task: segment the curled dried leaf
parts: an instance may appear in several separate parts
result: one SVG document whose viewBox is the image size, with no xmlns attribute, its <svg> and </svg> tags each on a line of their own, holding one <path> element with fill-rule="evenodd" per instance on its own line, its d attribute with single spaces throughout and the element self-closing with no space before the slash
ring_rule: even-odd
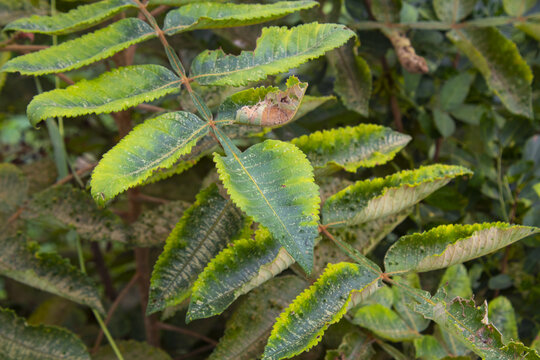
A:
<svg viewBox="0 0 540 360">
<path fill-rule="evenodd" d="M 290 78 L 287 84 L 289 86 L 283 91 L 279 90 L 267 93 L 265 97 L 254 105 L 246 105 L 240 108 L 236 114 L 236 123 L 273 127 L 283 125 L 293 120 L 299 108 L 307 88 L 307 83 L 300 82 L 295 78 Z"/>
<path fill-rule="evenodd" d="M 429 71 L 426 60 L 421 56 L 417 55 L 414 48 L 413 48 L 409 39 L 405 35 L 397 31 L 387 35 L 393 46 L 396 52 L 398 58 L 402 66 L 408 71 L 412 73 L 426 73 Z"/>
</svg>

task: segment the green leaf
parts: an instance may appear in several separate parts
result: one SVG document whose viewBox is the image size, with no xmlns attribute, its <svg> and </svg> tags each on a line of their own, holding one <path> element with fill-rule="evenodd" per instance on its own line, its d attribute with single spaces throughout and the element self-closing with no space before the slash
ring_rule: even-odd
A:
<svg viewBox="0 0 540 360">
<path fill-rule="evenodd" d="M 337 350 L 331 350 L 326 353 L 325 360 L 334 360 L 338 359 L 345 360 L 370 360 L 375 354 L 371 341 L 368 336 L 358 331 L 353 331 L 345 334 Z"/>
<path fill-rule="evenodd" d="M 390 248 L 386 254 L 384 262 L 386 271 L 396 273 L 412 271 L 421 272 L 444 268 L 452 265 L 461 263 L 493 252 L 530 235 L 540 232 L 539 228 L 501 223 L 485 223 L 472 225 L 443 225 L 426 232 L 403 236 Z"/>
<path fill-rule="evenodd" d="M 485 302 L 481 306 L 477 306 L 473 300 L 468 300 L 460 298 L 448 299 L 443 291 L 439 291 L 432 298 L 428 293 L 422 292 L 417 292 L 413 295 L 418 303 L 415 307 L 415 311 L 436 322 L 443 328 L 455 336 L 469 348 L 484 359 L 540 359 L 534 350 L 527 348 L 523 344 L 515 342 L 511 342 L 505 346 L 502 342 L 502 338 L 500 332 L 489 322 L 487 306 Z"/>
<path fill-rule="evenodd" d="M 519 340 L 518 334 L 518 330 L 515 312 L 511 303 L 505 296 L 500 296 L 489 302 L 488 311 L 488 315 L 492 323 L 502 334 L 502 342 L 505 344 L 512 340 Z"/>
<path fill-rule="evenodd" d="M 52 227 L 64 229 L 74 228 L 82 238 L 93 241 L 105 241 L 128 242 L 128 236 L 126 228 L 119 217 L 107 209 L 100 209 L 87 192 L 69 185 L 63 185 L 47 189 L 33 196 L 21 215 L 24 219 L 39 223 L 43 223 Z"/>
<path fill-rule="evenodd" d="M 170 167 L 183 155 L 189 153 L 199 140 L 208 133 L 209 125 L 192 113 L 184 112 L 172 112 L 150 119 L 137 126 L 114 147 L 105 154 L 93 172 L 91 182 L 92 195 L 98 203 L 103 203 L 113 198 L 118 194 L 141 183 L 160 169 L 166 169 Z"/>
<path fill-rule="evenodd" d="M 334 89 L 347 109 L 354 111 L 365 117 L 368 117 L 369 111 L 369 101 L 371 94 L 372 82 L 370 69 L 366 61 L 357 54 L 356 50 L 351 46 L 345 46 L 328 53 L 328 57 L 332 64 L 336 72 L 336 79 L 334 85 Z"/>
<path fill-rule="evenodd" d="M 308 114 L 327 102 L 336 100 L 335 96 L 318 96 L 304 95 L 303 101 L 302 101 L 301 105 L 292 121 L 295 121 Z"/>
<path fill-rule="evenodd" d="M 39 246 L 34 243 L 28 243 L 23 236 L 9 237 L 0 236 L 0 275 L 5 276 L 30 286 L 65 298 L 80 304 L 86 305 L 104 313 L 97 288 L 92 280 L 73 266 L 68 261 L 53 253 L 45 253 L 39 252 Z"/>
<path fill-rule="evenodd" d="M 330 264 L 327 269 L 318 280 L 295 299 L 291 304 L 279 317 L 273 328 L 263 356 L 263 360 L 269 360 L 289 358 L 308 350 L 318 343 L 328 326 L 339 321 L 354 302 L 353 297 L 360 300 L 371 294 L 380 285 L 380 278 L 374 270 L 362 265 L 343 262 L 338 264 Z"/>
<path fill-rule="evenodd" d="M 359 181 L 327 199 L 322 210 L 323 224 L 340 227 L 354 225 L 397 213 L 412 206 L 443 186 L 457 176 L 470 175 L 471 171 L 463 167 L 438 164 L 424 167 L 414 170 L 407 170 L 382 178 Z"/>
<path fill-rule="evenodd" d="M 317 5 L 317 1 L 309 1 L 302 0 L 298 1 L 281 1 L 270 4 L 248 4 L 214 3 L 207 2 L 190 4 L 171 11 L 166 15 L 163 31 L 170 35 L 197 29 L 208 29 L 232 27 L 251 25 L 278 19 L 291 13 L 302 10 L 311 8 Z"/>
<path fill-rule="evenodd" d="M 273 279 L 264 285 L 250 293 L 233 314 L 225 327 L 225 332 L 218 345 L 208 360 L 251 360 L 257 358 L 261 355 L 276 318 L 299 293 L 307 286 L 306 282 L 296 276 L 289 275 Z"/>
<path fill-rule="evenodd" d="M 245 225 L 242 214 L 236 209 L 230 200 L 226 200 L 219 193 L 217 185 L 212 185 L 197 195 L 197 200 L 184 214 L 169 236 L 162 253 L 156 263 L 152 274 L 147 312 L 149 314 L 180 303 L 189 296 L 190 289 L 197 276 L 214 256 L 218 254 L 226 245 L 236 237 L 241 235 Z"/>
<path fill-rule="evenodd" d="M 246 238 L 240 239 L 231 244 L 210 261 L 208 265 L 194 283 L 187 316 L 188 321 L 212 316 L 220 314 L 239 297 L 279 274 L 293 264 L 294 260 L 274 237 L 265 228 L 259 228 L 255 234 L 255 239 Z"/>
<path fill-rule="evenodd" d="M 440 281 L 439 288 L 443 288 L 449 297 L 454 297 L 471 298 L 473 294 L 472 291 L 471 282 L 469 276 L 468 276 L 466 267 L 462 264 L 457 264 L 452 266 L 448 267 Z"/>
<path fill-rule="evenodd" d="M 171 357 L 164 351 L 158 348 L 152 346 L 146 343 L 132 340 L 115 340 L 118 349 L 125 359 L 134 360 L 171 360 Z M 118 360 L 110 344 L 99 348 L 95 355 L 92 356 L 92 360 Z"/>
<path fill-rule="evenodd" d="M 469 92 L 470 87 L 475 77 L 475 75 L 469 72 L 463 72 L 451 78 L 445 82 L 440 91 L 439 102 L 440 106 L 443 111 L 452 111 L 464 102 Z"/>
<path fill-rule="evenodd" d="M 0 308 L 0 353 L 3 360 L 91 360 L 83 342 L 74 334 L 61 328 L 44 326 L 31 326 L 27 325 L 24 319 L 17 317 L 15 313 L 11 310 Z"/>
<path fill-rule="evenodd" d="M 130 224 L 129 231 L 129 243 L 139 247 L 143 247 L 160 246 L 164 243 L 176 224 L 185 212 L 185 210 L 189 208 L 190 204 L 184 201 L 179 200 L 177 201 L 170 201 L 150 210 L 143 212 L 136 222 Z"/>
<path fill-rule="evenodd" d="M 494 27 L 471 28 L 455 29 L 447 34 L 450 39 L 470 60 L 482 74 L 489 86 L 501 100 L 508 110 L 515 114 L 532 118 L 532 105 L 531 85 L 533 76 L 529 67 L 520 54 L 515 44 L 500 33 L 498 29 Z"/>
<path fill-rule="evenodd" d="M 285 125 L 293 120 L 302 102 L 307 87 L 307 83 L 303 83 L 293 76 L 288 79 L 286 84 L 287 88 L 282 91 L 278 88 L 274 87 L 267 87 L 251 88 L 237 93 L 227 98 L 219 107 L 217 116 L 215 121 L 222 125 L 234 124 L 253 125 L 268 127 L 277 127 Z"/>
<path fill-rule="evenodd" d="M 61 13 L 54 16 L 39 16 L 35 15 L 30 17 L 18 19 L 5 26 L 4 31 L 8 30 L 34 33 L 40 33 L 52 35 L 61 35 L 85 29 L 90 27 L 109 18 L 122 11 L 131 7 L 137 7 L 135 3 L 131 0 L 105 0 L 94 3 L 80 6 L 66 13 Z"/>
<path fill-rule="evenodd" d="M 411 306 L 405 293 L 398 287 L 394 286 L 392 289 L 394 301 L 393 305 L 396 311 L 407 325 L 410 328 L 420 332 L 424 331 L 429 325 L 430 321 L 414 311 Z M 408 273 L 403 276 L 394 277 L 395 280 L 404 283 L 413 288 L 417 289 L 421 289 L 420 278 L 416 273 Z"/>
<path fill-rule="evenodd" d="M 125 49 L 132 45 L 136 44 L 156 36 L 154 30 L 145 22 L 137 18 L 126 18 L 118 21 L 104 28 L 77 38 L 43 50 L 16 57 L 5 64 L 0 71 L 19 72 L 24 75 L 40 75 L 70 71 L 109 57 L 120 51 Z"/>
<path fill-rule="evenodd" d="M 434 122 L 436 127 L 440 134 L 444 137 L 448 137 L 452 135 L 455 131 L 455 123 L 453 119 L 445 112 L 438 109 L 433 109 Z"/>
<path fill-rule="evenodd" d="M 439 19 L 445 22 L 452 23 L 458 23 L 472 13 L 476 4 L 477 0 L 433 0 L 433 6 L 436 14 Z"/>
<path fill-rule="evenodd" d="M 226 158 L 214 153 L 214 159 L 220 178 L 235 204 L 255 220 L 265 226 L 303 268 L 309 272 L 313 264 L 313 252 L 314 240 L 318 233 L 319 205 L 320 200 L 317 186 L 313 178 L 313 169 L 303 153 L 292 144 L 274 140 L 267 140 L 249 148 L 242 153 L 229 142 L 224 143 Z"/>
<path fill-rule="evenodd" d="M 415 329 L 410 327 L 397 313 L 386 307 L 380 304 L 371 304 L 360 308 L 354 312 L 352 321 L 353 323 L 368 329 L 377 335 L 384 339 L 396 342 L 412 340 L 420 337 L 420 334 Z"/>
<path fill-rule="evenodd" d="M 410 136 L 396 132 L 386 127 L 370 124 L 361 124 L 354 127 L 335 128 L 330 130 L 319 131 L 293 139 L 291 142 L 304 152 L 315 169 L 323 175 L 343 169 L 349 172 L 355 172 L 361 167 L 372 167 L 383 164 L 393 159 L 396 154 L 411 140 Z"/>
<path fill-rule="evenodd" d="M 395 23 L 400 23 L 400 14 L 402 6 L 402 0 L 375 0 L 371 5 L 371 10 L 375 19 L 380 22 Z"/>
<path fill-rule="evenodd" d="M 414 339 L 414 345 L 416 353 L 416 358 L 423 360 L 438 360 L 443 358 L 447 356 L 447 352 L 438 340 L 433 336 L 429 335 L 425 335 L 418 339 Z"/>
<path fill-rule="evenodd" d="M 538 41 L 540 41 L 540 24 L 537 19 L 537 21 L 532 20 L 530 21 L 520 23 L 516 23 L 514 26 L 528 35 Z"/>
<path fill-rule="evenodd" d="M 506 13 L 511 16 L 516 17 L 520 17 L 534 6 L 538 2 L 535 0 L 503 0 L 503 6 Z"/>
<path fill-rule="evenodd" d="M 23 203 L 27 197 L 29 185 L 27 178 L 24 176 L 23 172 L 14 165 L 9 163 L 0 163 L 0 213 L 5 214 L 7 218 L 13 214 Z M 4 216 L 0 215 L 0 221 Z"/>
<path fill-rule="evenodd" d="M 83 80 L 65 89 L 54 90 L 35 96 L 28 106 L 27 112 L 29 120 L 34 126 L 44 119 L 54 117 L 73 117 L 93 113 L 97 114 L 114 112 L 124 110 L 144 102 L 148 102 L 171 93 L 179 91 L 181 83 L 181 79 L 168 69 L 157 65 L 136 65 L 115 69 L 91 80 Z"/>
<path fill-rule="evenodd" d="M 264 80 L 267 76 L 285 72 L 315 58 L 322 56 L 326 52 L 343 44 L 355 34 L 342 25 L 310 23 L 302 25 L 289 29 L 285 27 L 269 27 L 263 28 L 261 36 L 258 38 L 256 48 L 253 52 L 245 51 L 238 56 L 227 55 L 221 50 L 203 52 L 194 59 L 191 68 L 191 78 L 204 85 L 230 85 L 237 86 L 246 84 L 251 81 Z"/>
</svg>

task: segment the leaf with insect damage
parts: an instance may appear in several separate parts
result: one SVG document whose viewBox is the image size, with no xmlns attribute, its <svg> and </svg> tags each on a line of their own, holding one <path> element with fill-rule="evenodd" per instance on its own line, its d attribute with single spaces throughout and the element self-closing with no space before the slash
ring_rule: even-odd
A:
<svg viewBox="0 0 540 360">
<path fill-rule="evenodd" d="M 275 87 L 267 87 L 251 88 L 237 93 L 227 98 L 219 107 L 216 122 L 223 125 L 234 124 L 252 125 L 268 127 L 279 127 L 285 125 L 293 120 L 301 104 L 307 88 L 307 83 L 300 82 L 294 75 L 287 80 L 285 91 Z"/>
</svg>

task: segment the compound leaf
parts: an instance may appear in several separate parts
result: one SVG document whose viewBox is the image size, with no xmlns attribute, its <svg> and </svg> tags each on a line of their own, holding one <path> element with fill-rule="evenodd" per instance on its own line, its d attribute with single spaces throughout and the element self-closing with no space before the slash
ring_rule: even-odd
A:
<svg viewBox="0 0 540 360">
<path fill-rule="evenodd" d="M 274 360 L 292 357 L 310 349 L 318 343 L 328 326 L 340 320 L 353 303 L 353 296 L 364 298 L 376 290 L 380 283 L 380 278 L 373 269 L 357 264 L 344 262 L 337 264 L 329 264 L 326 270 L 316 282 L 297 297 L 291 304 L 279 317 L 273 328 L 263 356 L 263 360 Z"/>
<path fill-rule="evenodd" d="M 0 353 L 4 360 L 91 360 L 90 356 L 83 342 L 74 334 L 66 330 L 59 328 L 40 325 L 36 326 L 27 325 L 25 320 L 17 316 L 12 310 L 0 308 Z"/>
<path fill-rule="evenodd" d="M 216 153 L 214 158 L 220 178 L 234 202 L 244 211 L 256 221 L 265 226 L 303 268 L 309 272 L 313 265 L 313 248 L 315 238 L 318 234 L 319 204 L 320 200 L 318 189 L 313 177 L 313 169 L 303 153 L 292 144 L 274 140 L 267 140 L 251 147 L 242 153 L 227 139 L 221 139 L 227 156 L 223 157 Z"/>
<path fill-rule="evenodd" d="M 508 39 L 495 27 L 483 27 L 479 28 L 454 29 L 447 34 L 450 39 L 470 60 L 482 74 L 489 86 L 501 100 L 508 110 L 515 114 L 532 118 L 532 92 L 531 87 L 533 76 L 529 67 L 520 54 L 515 43 Z"/>
<path fill-rule="evenodd" d="M 277 127 L 285 125 L 293 120 L 299 109 L 303 99 L 307 87 L 307 83 L 302 83 L 295 77 L 290 77 L 286 84 L 287 88 L 282 91 L 278 88 L 274 87 L 267 87 L 251 88 L 237 93 L 227 98 L 219 107 L 216 122 L 223 125 L 232 124 L 255 125 L 267 127 Z"/>
<path fill-rule="evenodd" d="M 72 117 L 94 113 L 109 113 L 124 110 L 144 102 L 148 102 L 171 93 L 179 91 L 181 80 L 171 71 L 164 67 L 156 65 L 136 65 L 115 69 L 91 80 L 83 80 L 65 89 L 54 90 L 35 96 L 28 106 L 27 111 L 29 120 L 34 126 L 44 119 L 54 117 Z"/>
<path fill-rule="evenodd" d="M 246 238 L 237 240 L 222 251 L 213 259 L 195 281 L 187 316 L 188 321 L 217 315 L 221 313 L 240 296 L 246 293 L 280 273 L 294 263 L 293 259 L 275 238 L 266 229 L 262 228 L 256 232 L 254 239 Z"/>
<path fill-rule="evenodd" d="M 486 255 L 530 235 L 540 232 L 539 228 L 501 223 L 486 223 L 470 225 L 447 225 L 439 226 L 426 232 L 409 235 L 401 237 L 387 252 L 384 261 L 386 271 L 398 273 L 412 271 L 421 272 L 444 268 Z"/>
<path fill-rule="evenodd" d="M 233 314 L 226 325 L 224 335 L 208 360 L 249 360 L 257 358 L 261 355 L 276 318 L 307 285 L 305 281 L 295 276 L 289 275 L 273 279 L 264 285 L 250 293 Z"/>
<path fill-rule="evenodd" d="M 318 173 L 326 174 L 343 169 L 349 172 L 356 172 L 359 167 L 372 167 L 383 164 L 394 158 L 395 154 L 399 151 L 411 140 L 410 136 L 396 132 L 386 127 L 370 124 L 361 124 L 354 127 L 346 127 L 314 132 L 291 140 L 292 143 L 302 150 Z"/>
<path fill-rule="evenodd" d="M 184 214 L 167 239 L 164 249 L 156 263 L 152 275 L 147 313 L 151 313 L 161 310 L 166 307 L 179 304 L 189 296 L 189 291 L 198 274 L 203 270 L 210 260 L 222 250 L 228 243 L 241 234 L 245 226 L 242 215 L 239 210 L 235 208 L 231 201 L 221 197 L 217 185 L 212 185 L 197 195 L 197 200 Z"/>
<path fill-rule="evenodd" d="M 115 241 L 124 243 L 128 242 L 128 235 L 125 227 L 119 217 L 107 209 L 99 209 L 88 193 L 83 190 L 67 185 L 63 185 L 50 188 L 34 195 L 23 211 L 21 217 L 27 220 L 40 223 L 44 223 L 50 226 L 63 229 L 68 229 L 72 228 L 76 230 L 80 237 L 93 241 Z"/>
<path fill-rule="evenodd" d="M 109 57 L 130 46 L 156 36 L 154 30 L 145 22 L 137 18 L 126 18 L 113 23 L 109 26 L 94 32 L 43 50 L 16 57 L 5 64 L 0 70 L 10 72 L 19 72 L 24 75 L 39 75 L 70 71 Z"/>
<path fill-rule="evenodd" d="M 30 17 L 18 19 L 5 26 L 4 31 L 8 30 L 35 33 L 40 33 L 52 35 L 60 35 L 69 33 L 88 28 L 113 16 L 119 12 L 131 7 L 138 7 L 132 0 L 105 0 L 94 3 L 80 6 L 66 13 L 61 13 L 54 16 L 39 16 L 35 15 Z"/>
<path fill-rule="evenodd" d="M 342 25 L 334 24 L 327 24 L 309 23 L 289 29 L 285 27 L 269 27 L 263 28 L 261 36 L 257 41 L 256 49 L 252 51 L 244 51 L 238 56 L 227 55 L 221 50 L 203 52 L 194 59 L 191 68 L 191 78 L 204 85 L 228 85 L 237 86 L 244 85 L 251 81 L 264 80 L 267 76 L 285 72 L 315 58 L 322 56 L 325 52 L 342 45 L 350 38 L 354 36 L 353 32 Z"/>
<path fill-rule="evenodd" d="M 2 236 L 0 240 L 0 275 L 8 277 L 30 286 L 65 298 L 80 304 L 86 305 L 104 313 L 97 288 L 90 278 L 71 265 L 68 261 L 53 253 L 41 253 L 37 244 L 27 242 L 23 236 L 6 237 Z"/>
<path fill-rule="evenodd" d="M 324 224 L 339 227 L 354 225 L 369 221 L 377 218 L 397 213 L 412 206 L 443 186 L 456 177 L 471 174 L 471 171 L 463 167 L 436 164 L 419 168 L 415 170 L 407 170 L 382 178 L 359 181 L 327 199 L 323 207 L 322 214 Z"/>
<path fill-rule="evenodd" d="M 91 182 L 92 195 L 98 203 L 102 203 L 113 198 L 118 194 L 130 188 L 138 185 L 157 171 L 171 167 L 183 155 L 189 153 L 196 144 L 198 140 L 207 134 L 209 129 L 208 124 L 192 113 L 180 111 L 166 114 L 149 119 L 137 126 L 114 147 L 105 154 L 93 172 Z"/>
<path fill-rule="evenodd" d="M 317 5 L 317 1 L 301 0 L 299 1 L 281 1 L 270 4 L 243 4 L 221 3 L 213 3 L 207 2 L 190 4 L 171 11 L 166 16 L 163 31 L 170 35 L 197 29 L 207 29 L 233 27 L 251 25 L 274 20 L 294 12 L 311 8 Z"/>
</svg>

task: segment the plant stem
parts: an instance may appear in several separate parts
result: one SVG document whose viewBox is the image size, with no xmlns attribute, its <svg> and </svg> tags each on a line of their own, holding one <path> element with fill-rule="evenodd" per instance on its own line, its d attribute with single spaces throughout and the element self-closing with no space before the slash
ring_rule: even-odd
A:
<svg viewBox="0 0 540 360">
<path fill-rule="evenodd" d="M 503 217 L 506 222 L 509 222 L 509 217 L 506 208 L 503 191 L 502 170 L 502 146 L 499 150 L 499 153 L 497 159 L 497 180 L 499 199 L 501 209 Z"/>
<path fill-rule="evenodd" d="M 105 335 L 118 360 L 124 360 L 124 359 L 115 342 L 104 323 L 102 317 L 95 309 L 91 309 L 101 329 Z M 76 236 L 76 245 L 77 251 L 80 267 L 82 273 L 86 274 L 86 270 L 82 248 L 80 240 L 78 236 Z"/>
<path fill-rule="evenodd" d="M 50 118 L 45 120 L 46 124 L 52 144 L 54 157 L 59 179 L 65 178 L 69 174 L 68 170 L 67 161 L 67 154 L 62 134 L 61 134 L 57 125 L 54 119 Z M 41 94 L 43 91 L 41 84 L 38 77 L 34 77 L 36 87 L 39 94 Z"/>
</svg>

